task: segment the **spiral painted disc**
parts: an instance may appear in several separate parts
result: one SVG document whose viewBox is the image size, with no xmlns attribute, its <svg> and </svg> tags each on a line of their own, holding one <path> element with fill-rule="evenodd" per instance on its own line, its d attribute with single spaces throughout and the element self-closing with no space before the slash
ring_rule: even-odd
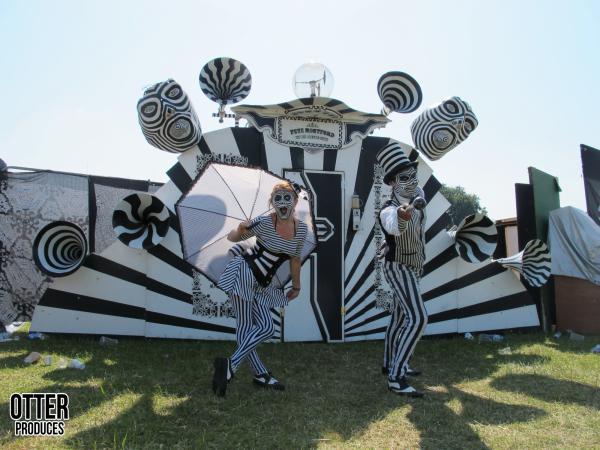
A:
<svg viewBox="0 0 600 450">
<path fill-rule="evenodd" d="M 225 57 L 221 57 L 208 62 L 202 69 L 199 76 L 199 81 L 202 92 L 211 100 L 221 105 L 237 103 L 247 97 L 251 89 L 252 79 L 249 71 L 244 64 L 234 59 Z"/>
<path fill-rule="evenodd" d="M 377 88 L 380 99 L 388 110 L 400 113 L 409 113 L 415 111 L 420 105 L 422 101 L 422 92 L 420 87 L 416 80 L 406 73 L 397 71 L 392 71 L 381 76 L 378 82 Z"/>
<path fill-rule="evenodd" d="M 116 207 L 113 213 L 112 221 L 114 230 L 119 240 L 129 247 L 139 249 L 149 249 L 159 244 L 168 232 L 170 216 L 170 212 L 160 199 L 149 194 L 141 193 L 137 193 L 125 197 Z"/>
<path fill-rule="evenodd" d="M 35 263 L 40 270 L 53 277 L 61 277 L 66 276 L 76 271 L 83 263 L 88 251 L 87 239 L 80 227 L 72 223 L 64 221 L 55 221 L 45 226 L 37 235 L 33 244 L 33 254 Z"/>
</svg>

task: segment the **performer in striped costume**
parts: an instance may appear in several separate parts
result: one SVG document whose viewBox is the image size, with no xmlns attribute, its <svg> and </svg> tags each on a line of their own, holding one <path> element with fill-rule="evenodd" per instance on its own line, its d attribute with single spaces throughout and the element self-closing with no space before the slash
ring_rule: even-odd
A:
<svg viewBox="0 0 600 450">
<path fill-rule="evenodd" d="M 382 207 L 379 218 L 388 248 L 385 258 L 384 275 L 394 293 L 394 307 L 385 337 L 384 366 L 388 373 L 388 389 L 398 394 L 416 397 L 422 397 L 422 393 L 409 385 L 406 375 L 417 375 L 419 371 L 411 371 L 408 367 L 408 362 L 427 324 L 427 314 L 420 293 L 419 284 L 425 258 L 425 240 L 424 235 L 426 218 L 424 208 L 426 204 L 423 191 L 418 185 L 416 163 L 409 160 L 398 142 L 391 142 L 378 153 L 377 159 L 384 169 L 384 182 L 392 186 L 393 190 L 391 200 Z"/>
<path fill-rule="evenodd" d="M 284 306 L 300 294 L 300 280 L 301 252 L 308 229 L 305 223 L 294 218 L 294 210 L 297 200 L 297 194 L 290 182 L 282 182 L 274 186 L 271 196 L 271 204 L 276 212 L 263 216 L 259 216 L 248 222 L 243 222 L 227 236 L 230 241 L 237 242 L 256 236 L 256 245 L 246 249 L 237 244 L 231 251 L 238 255 L 231 260 L 222 275 L 218 284 L 230 297 L 235 310 L 237 323 L 236 336 L 238 346 L 230 358 L 216 358 L 213 385 L 214 392 L 221 396 L 225 395 L 227 385 L 243 361 L 247 358 L 255 375 L 253 381 L 259 386 L 283 391 L 284 387 L 266 368 L 258 356 L 256 349 L 259 344 L 272 336 L 275 330 L 269 308 Z M 289 259 L 292 282 L 292 288 L 285 295 L 282 289 L 276 288 L 270 283 L 278 268 Z"/>
</svg>

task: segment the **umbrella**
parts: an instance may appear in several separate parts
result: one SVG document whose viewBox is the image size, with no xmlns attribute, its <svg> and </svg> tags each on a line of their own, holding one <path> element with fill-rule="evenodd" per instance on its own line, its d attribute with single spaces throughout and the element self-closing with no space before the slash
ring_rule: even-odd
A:
<svg viewBox="0 0 600 450">
<path fill-rule="evenodd" d="M 218 163 L 208 163 L 198 176 L 190 189 L 176 204 L 176 208 L 181 230 L 180 235 L 184 259 L 216 284 L 227 265 L 239 248 L 239 243 L 230 242 L 227 238 L 228 233 L 240 223 L 271 212 L 269 201 L 273 186 L 282 181 L 289 181 L 262 169 Z M 298 201 L 295 211 L 295 217 L 308 225 L 308 232 L 301 254 L 303 262 L 316 247 L 316 233 L 309 191 L 299 187 Z M 273 278 L 273 284 L 276 288 L 285 286 L 291 278 L 289 264 L 282 264 Z M 256 238 L 252 237 L 240 244 L 245 248 L 255 245 Z M 238 247 L 230 252 L 233 246 Z"/>
</svg>

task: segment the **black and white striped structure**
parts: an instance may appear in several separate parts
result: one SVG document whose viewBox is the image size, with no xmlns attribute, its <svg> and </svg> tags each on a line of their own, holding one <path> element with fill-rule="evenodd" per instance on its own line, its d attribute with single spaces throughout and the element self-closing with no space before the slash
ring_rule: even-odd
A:
<svg viewBox="0 0 600 450">
<path fill-rule="evenodd" d="M 422 112 L 413 122 L 411 126 L 411 134 L 416 148 L 431 160 L 438 160 L 466 139 L 477 126 L 478 121 L 469 104 L 456 96 L 443 101 L 439 104 Z"/>
<path fill-rule="evenodd" d="M 152 195 L 144 193 L 137 193 L 125 197 L 115 208 L 112 219 L 113 228 L 118 239 L 127 246 L 137 249 L 149 249 L 159 244 L 166 234 L 169 227 L 170 213 L 161 200 Z"/>
<path fill-rule="evenodd" d="M 148 143 L 161 150 L 173 153 L 181 153 L 197 145 L 201 137 L 201 130 L 200 123 L 187 95 L 175 80 L 170 79 L 153 85 L 145 90 L 137 105 L 139 124 Z"/>
<path fill-rule="evenodd" d="M 203 93 L 211 100 L 221 105 L 237 103 L 247 97 L 251 89 L 252 79 L 249 71 L 244 64 L 234 59 L 226 57 L 221 57 L 213 60 L 204 65 L 200 73 L 199 78 L 200 87 Z"/>
<path fill-rule="evenodd" d="M 377 85 L 378 94 L 384 105 L 384 112 L 387 116 L 390 112 L 406 113 L 410 113 L 418 109 L 421 104 L 423 96 L 420 86 L 414 78 L 403 72 L 397 71 L 393 71 L 384 74 L 380 78 Z"/>
<path fill-rule="evenodd" d="M 497 230 L 492 220 L 483 214 L 477 213 L 465 217 L 460 223 L 457 228 L 449 231 L 449 236 L 455 239 L 455 248 L 460 257 L 464 260 L 471 263 L 482 262 L 491 257 L 496 248 L 498 235 Z"/>
<path fill-rule="evenodd" d="M 172 213 L 183 194 L 189 190 L 202 168 L 210 161 L 234 163 L 263 168 L 298 183 L 312 193 L 318 240 L 317 252 L 310 255 L 301 268 L 301 296 L 286 307 L 285 316 L 272 309 L 276 330 L 272 339 L 288 341 L 322 341 L 331 342 L 382 339 L 389 320 L 389 311 L 375 307 L 388 299 L 390 290 L 384 279 L 377 251 L 382 236 L 376 219 L 380 208 L 390 195 L 390 188 L 383 183 L 383 171 L 375 159 L 378 151 L 394 142 L 391 138 L 370 136 L 370 130 L 385 125 L 388 119 L 380 115 L 336 110 L 342 102 L 334 99 L 314 98 L 280 104 L 306 110 L 306 122 L 284 114 L 290 108 L 279 106 L 282 113 L 278 119 L 274 108 L 261 115 L 266 108 L 245 108 L 245 113 L 253 115 L 250 128 L 225 128 L 204 134 L 198 145 L 179 155 L 177 163 L 166 172 L 170 180 L 154 193 Z M 227 296 L 183 260 L 178 220 L 172 220 L 162 242 L 145 252 L 116 242 L 98 253 L 89 255 L 80 269 L 72 275 L 58 279 L 46 292 L 36 308 L 31 327 L 33 331 L 136 335 L 141 336 L 201 339 L 235 339 L 234 319 L 227 314 L 203 315 L 203 311 L 227 310 Z M 450 205 L 440 192 L 441 184 L 412 146 L 399 143 L 407 152 L 410 161 L 419 161 L 417 177 L 426 197 L 425 264 L 420 290 L 428 313 L 427 335 L 535 326 L 539 324 L 535 303 L 523 285 L 512 272 L 491 261 L 468 263 L 456 254 L 454 239 L 445 232 L 450 219 L 446 212 Z M 323 136 L 331 146 L 308 148 L 285 141 L 294 135 L 294 142 L 307 142 L 291 132 L 300 127 L 310 129 L 309 137 L 330 133 Z M 352 198 L 355 194 L 360 200 L 361 225 L 355 231 L 352 225 Z"/>
<path fill-rule="evenodd" d="M 76 271 L 83 263 L 88 251 L 88 245 L 86 236 L 79 226 L 66 221 L 56 221 L 47 225 L 39 231 L 34 241 L 33 248 L 34 261 L 38 268 L 46 274 L 52 277 L 64 277 Z"/>
<path fill-rule="evenodd" d="M 498 263 L 507 268 L 514 269 L 521 273 L 526 282 L 533 287 L 540 287 L 546 283 L 551 273 L 551 256 L 546 244 L 537 238 L 528 242 L 522 251 L 512 256 L 495 260 Z"/>
</svg>

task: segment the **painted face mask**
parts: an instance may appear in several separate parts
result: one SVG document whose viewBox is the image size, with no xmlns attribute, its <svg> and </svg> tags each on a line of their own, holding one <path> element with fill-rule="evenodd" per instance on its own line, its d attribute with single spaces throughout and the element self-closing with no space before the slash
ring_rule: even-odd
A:
<svg viewBox="0 0 600 450">
<path fill-rule="evenodd" d="M 292 212 L 294 204 L 295 197 L 293 193 L 285 189 L 281 189 L 274 192 L 272 196 L 271 201 L 277 215 L 281 220 L 285 220 L 289 218 Z"/>
<path fill-rule="evenodd" d="M 417 192 L 418 183 L 417 176 L 417 171 L 414 167 L 410 167 L 402 171 L 397 174 L 394 181 L 393 190 L 394 195 L 410 200 Z"/>
<path fill-rule="evenodd" d="M 143 133 L 148 143 L 161 150 L 174 153 L 181 153 L 191 148 L 199 143 L 201 138 L 201 129 L 199 121 L 187 95 L 178 83 L 171 79 L 155 84 L 147 89 L 137 105 L 139 122 Z"/>
</svg>

